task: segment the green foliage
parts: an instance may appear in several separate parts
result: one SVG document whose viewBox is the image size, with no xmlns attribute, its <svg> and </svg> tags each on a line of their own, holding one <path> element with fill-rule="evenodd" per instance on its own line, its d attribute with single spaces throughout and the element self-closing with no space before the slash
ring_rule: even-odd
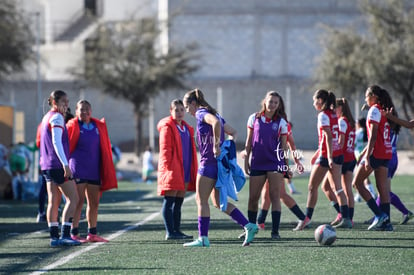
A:
<svg viewBox="0 0 414 275">
<path fill-rule="evenodd" d="M 0 9 L 0 81 L 3 81 L 6 77 L 14 72 L 22 71 L 26 62 L 31 60 L 34 58 L 32 48 L 34 40 L 32 33 L 22 11 L 18 10 L 16 1 L 12 0 L 1 0 Z"/>
<path fill-rule="evenodd" d="M 367 0 L 362 0 L 360 7 L 367 24 L 367 33 L 359 33 L 354 29 L 334 29 L 326 26 L 326 32 L 322 39 L 323 52 L 319 60 L 319 66 L 314 75 L 314 81 L 318 87 L 326 87 L 334 90 L 340 94 L 352 94 L 358 91 L 364 91 L 367 86 L 374 83 L 386 87 L 393 95 L 397 95 L 396 99 L 400 101 L 406 118 L 410 118 L 414 113 L 414 99 L 413 95 L 414 87 L 414 53 L 413 49 L 414 45 L 414 9 L 412 4 L 406 3 L 402 0 L 385 0 L 381 1 Z"/>
<path fill-rule="evenodd" d="M 179 48 L 169 47 L 168 53 L 161 53 L 158 41 L 161 32 L 158 23 L 155 19 L 147 18 L 139 21 L 133 20 L 129 21 L 105 23 L 99 27 L 94 37 L 88 40 L 86 44 L 85 69 L 84 78 L 113 96 L 123 98 L 131 102 L 134 106 L 137 122 L 137 138 L 136 153 L 141 147 L 141 140 L 140 121 L 142 117 L 146 115 L 149 100 L 164 90 L 174 88 L 185 88 L 184 81 L 186 77 L 197 70 L 199 66 L 194 62 L 198 57 L 196 53 L 197 47 L 194 43 Z"/>
</svg>

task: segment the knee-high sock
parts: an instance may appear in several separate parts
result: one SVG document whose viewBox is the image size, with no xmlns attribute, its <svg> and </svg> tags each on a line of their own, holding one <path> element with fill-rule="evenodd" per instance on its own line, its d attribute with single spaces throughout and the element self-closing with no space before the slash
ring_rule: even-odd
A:
<svg viewBox="0 0 414 275">
<path fill-rule="evenodd" d="M 250 222 L 247 219 L 241 212 L 238 208 L 236 208 L 230 213 L 230 217 L 237 223 L 242 227 L 243 227 Z M 255 221 L 254 224 L 256 221 L 255 219 Z"/>
<path fill-rule="evenodd" d="M 396 194 L 392 192 L 390 192 L 390 200 L 391 204 L 395 207 L 404 215 L 408 214 L 409 211 L 404 204 Z"/>
<path fill-rule="evenodd" d="M 257 222 L 258 224 L 262 224 L 265 223 L 266 217 L 268 213 L 268 210 L 263 209 L 259 209 L 259 213 L 257 218 Z"/>
<path fill-rule="evenodd" d="M 185 198 L 180 197 L 176 197 L 175 200 L 175 202 L 173 208 L 173 228 L 174 232 L 178 232 L 180 231 L 181 219 L 181 210 L 184 199 Z"/>
<path fill-rule="evenodd" d="M 295 214 L 299 220 L 304 220 L 306 216 L 305 215 L 296 203 L 291 209 L 290 207 L 291 212 Z"/>
<path fill-rule="evenodd" d="M 349 218 L 349 210 L 348 205 L 341 205 L 340 207 L 340 211 L 343 218 Z"/>
<path fill-rule="evenodd" d="M 173 234 L 174 230 L 173 207 L 173 205 L 175 201 L 175 197 L 165 196 L 163 201 L 162 212 L 163 217 L 164 221 L 165 228 L 168 234 Z"/>
<path fill-rule="evenodd" d="M 199 215 L 198 220 L 198 225 L 199 233 L 199 237 L 206 236 L 204 237 L 208 237 L 208 233 L 210 220 L 210 217 L 200 217 Z"/>
<path fill-rule="evenodd" d="M 281 216 L 281 212 L 279 211 L 273 211 L 271 212 L 272 218 L 272 232 L 274 233 L 278 233 L 279 231 L 280 222 Z"/>
<path fill-rule="evenodd" d="M 376 216 L 377 216 L 381 215 L 383 211 L 382 211 L 376 203 L 376 202 L 372 197 L 371 199 L 367 201 L 367 205 Z"/>
<path fill-rule="evenodd" d="M 48 224 L 49 228 L 50 237 L 54 239 L 59 239 L 59 229 L 58 227 L 59 223 L 57 222 L 52 222 Z"/>
</svg>

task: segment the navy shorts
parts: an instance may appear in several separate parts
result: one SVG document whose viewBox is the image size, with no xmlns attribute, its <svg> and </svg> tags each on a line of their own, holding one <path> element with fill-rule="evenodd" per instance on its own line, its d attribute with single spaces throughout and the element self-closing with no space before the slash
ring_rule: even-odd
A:
<svg viewBox="0 0 414 275">
<path fill-rule="evenodd" d="M 68 180 L 68 179 L 64 177 L 64 169 L 60 168 L 57 169 L 43 170 L 42 171 L 43 177 L 45 178 L 46 182 L 52 182 L 58 184 L 62 184 Z"/>
<path fill-rule="evenodd" d="M 381 166 L 387 167 L 388 168 L 390 160 L 386 159 L 381 159 L 375 158 L 372 154 L 369 159 L 370 161 L 370 165 L 374 170 L 380 167 Z M 364 159 L 361 163 L 361 165 L 364 165 L 365 163 Z"/>
<path fill-rule="evenodd" d="M 96 185 L 100 186 L 101 185 L 101 181 L 99 180 L 91 180 L 79 178 L 76 178 L 74 179 L 76 184 L 85 184 Z"/>
<path fill-rule="evenodd" d="M 327 158 L 321 156 L 316 160 L 315 164 L 319 165 L 323 167 L 329 168 L 329 163 Z M 344 156 L 342 155 L 338 156 L 333 158 L 333 163 L 338 164 L 336 165 L 341 165 L 343 164 Z"/>
<path fill-rule="evenodd" d="M 342 165 L 342 173 L 343 175 L 347 173 L 349 170 L 349 172 L 353 172 L 354 169 L 356 165 L 356 160 L 355 160 L 348 162 L 344 162 Z"/>
</svg>

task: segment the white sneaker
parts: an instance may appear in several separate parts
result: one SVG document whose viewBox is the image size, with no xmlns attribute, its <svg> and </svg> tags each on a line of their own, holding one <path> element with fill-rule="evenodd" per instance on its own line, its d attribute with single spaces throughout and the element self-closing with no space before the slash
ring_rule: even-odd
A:
<svg viewBox="0 0 414 275">
<path fill-rule="evenodd" d="M 293 231 L 300 231 L 302 230 L 311 224 L 311 220 L 306 216 L 304 220 L 300 220 L 297 225 L 296 228 L 293 229 Z"/>
<path fill-rule="evenodd" d="M 254 223 L 249 223 L 244 227 L 245 231 L 245 240 L 242 245 L 243 246 L 248 246 L 253 240 L 259 229 L 258 230 L 258 225 Z"/>
<path fill-rule="evenodd" d="M 209 240 L 207 236 L 202 236 L 197 239 L 193 241 L 188 243 L 184 243 L 183 246 L 186 247 L 209 247 L 210 245 Z"/>
</svg>

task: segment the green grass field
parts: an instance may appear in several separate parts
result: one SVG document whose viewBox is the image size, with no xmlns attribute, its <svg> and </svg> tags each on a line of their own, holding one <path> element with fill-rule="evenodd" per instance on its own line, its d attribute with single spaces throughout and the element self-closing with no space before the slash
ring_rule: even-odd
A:
<svg viewBox="0 0 414 275">
<path fill-rule="evenodd" d="M 88 274 L 240 274 L 414 274 L 414 219 L 406 225 L 399 225 L 401 215 L 393 206 L 391 212 L 395 232 L 371 232 L 363 222 L 372 215 L 365 203 L 356 203 L 354 221 L 356 226 L 351 230 L 337 230 L 337 240 L 331 247 L 320 247 L 315 241 L 313 235 L 317 225 L 329 222 L 335 218 L 335 212 L 321 192 L 313 217 L 312 228 L 301 232 L 292 232 L 296 218 L 284 205 L 282 210 L 281 241 L 271 241 L 270 234 L 271 220 L 268 214 L 267 229 L 259 232 L 253 244 L 248 247 L 241 247 L 242 241 L 236 237 L 243 231 L 230 218 L 216 209 L 211 209 L 212 217 L 209 235 L 211 248 L 183 248 L 182 241 L 164 241 L 165 232 L 160 211 L 162 198 L 156 196 L 156 184 L 148 185 L 142 183 L 120 182 L 119 189 L 104 193 L 100 207 L 98 228 L 99 234 L 110 239 L 108 244 L 84 244 L 78 247 L 64 248 L 50 248 L 46 223 L 38 224 L 35 220 L 37 209 L 36 201 L 17 202 L 13 201 L 0 201 L 0 274 L 22 274 L 47 272 L 53 274 L 69 273 Z M 414 210 L 414 176 L 398 176 L 393 181 L 392 188 L 406 204 L 410 210 Z M 195 200 L 190 194 L 183 207 L 183 220 L 182 229 L 185 233 L 197 236 L 197 214 Z M 306 202 L 307 178 L 295 178 L 295 184 L 301 194 L 293 196 L 304 211 Z M 237 204 L 243 213 L 247 213 L 248 189 L 246 185 L 240 194 Z M 86 234 L 87 224 L 84 220 L 80 226 L 81 234 Z"/>
</svg>

